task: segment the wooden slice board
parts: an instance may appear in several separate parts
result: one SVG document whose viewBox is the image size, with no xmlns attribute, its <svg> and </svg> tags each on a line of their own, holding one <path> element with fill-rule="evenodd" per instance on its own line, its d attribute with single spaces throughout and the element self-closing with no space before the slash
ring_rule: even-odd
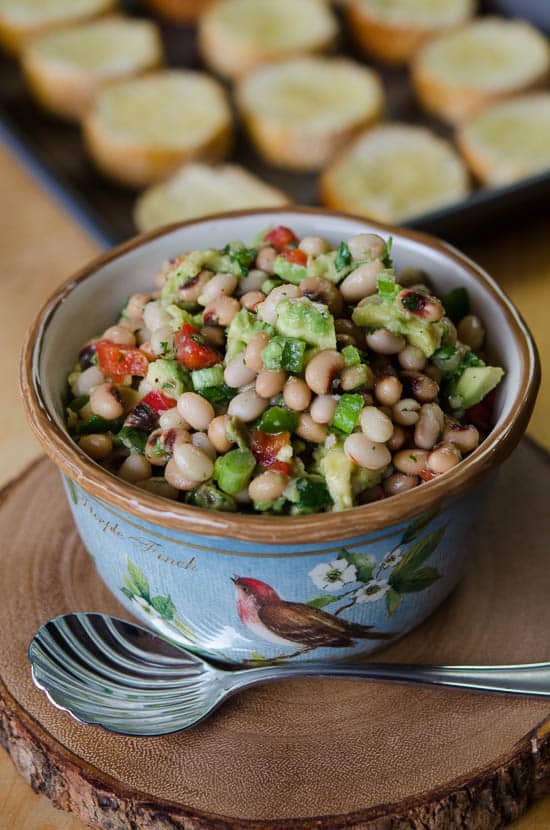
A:
<svg viewBox="0 0 550 830">
<path fill-rule="evenodd" d="M 25 649 L 37 627 L 51 617 L 67 611 L 96 610 L 127 616 L 100 581 L 74 529 L 55 468 L 43 459 L 4 491 L 0 520 L 2 566 L 0 626 L 0 737 L 18 769 L 34 789 L 91 825 L 105 830 L 229 828 L 233 830 L 296 830 L 300 828 L 374 830 L 487 830 L 503 826 L 521 814 L 532 800 L 550 791 L 550 707 L 548 701 L 338 680 L 299 680 L 253 689 L 232 700 L 206 722 L 187 733 L 155 739 L 127 739 L 79 725 L 52 707 L 32 685 Z M 476 545 L 466 578 L 450 600 L 420 628 L 382 653 L 380 659 L 440 663 L 489 663 L 550 660 L 549 465 L 544 455 L 525 442 L 501 472 Z"/>
</svg>

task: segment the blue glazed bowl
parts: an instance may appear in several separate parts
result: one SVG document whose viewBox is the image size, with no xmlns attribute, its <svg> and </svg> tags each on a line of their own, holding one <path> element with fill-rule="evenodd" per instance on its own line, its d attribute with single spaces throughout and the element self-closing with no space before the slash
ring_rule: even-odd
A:
<svg viewBox="0 0 550 830">
<path fill-rule="evenodd" d="M 222 215 L 182 224 L 132 241 L 99 258 L 60 288 L 41 310 L 28 335 L 22 360 L 22 388 L 30 422 L 39 441 L 61 470 L 75 523 L 100 576 L 116 597 L 136 618 L 172 641 L 228 663 L 247 664 L 276 659 L 342 659 L 370 653 L 421 623 L 451 591 L 464 571 L 490 472 L 511 452 L 523 434 L 535 401 L 539 378 L 538 360 L 529 333 L 514 307 L 492 279 L 458 251 L 433 238 L 321 210 L 295 208 Z M 463 462 L 447 474 L 404 494 L 339 513 L 289 517 L 216 513 L 162 499 L 114 477 L 86 456 L 67 434 L 63 419 L 66 378 L 82 341 L 109 326 L 130 293 L 148 290 L 160 263 L 186 249 L 223 246 L 230 239 L 252 239 L 260 228 L 281 223 L 292 227 L 298 235 L 319 234 L 335 244 L 355 233 L 371 230 L 393 237 L 393 254 L 397 267 L 414 266 L 427 270 L 441 293 L 464 284 L 489 331 L 489 350 L 508 373 L 498 392 L 496 425 L 487 439 Z"/>
</svg>

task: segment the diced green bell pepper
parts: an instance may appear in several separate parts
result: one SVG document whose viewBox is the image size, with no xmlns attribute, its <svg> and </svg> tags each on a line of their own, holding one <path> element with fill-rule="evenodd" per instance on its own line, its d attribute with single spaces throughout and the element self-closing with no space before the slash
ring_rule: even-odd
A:
<svg viewBox="0 0 550 830">
<path fill-rule="evenodd" d="M 362 395 L 358 394 L 343 394 L 339 400 L 332 422 L 332 427 L 343 433 L 349 434 L 353 432 L 358 421 L 359 415 L 364 406 L 364 399 Z"/>
<path fill-rule="evenodd" d="M 298 373 L 303 370 L 304 362 L 304 356 L 306 349 L 306 344 L 302 339 L 280 336 L 273 336 L 262 352 L 262 360 L 264 368 L 271 370 L 284 370 L 289 372 Z"/>
<path fill-rule="evenodd" d="M 299 418 L 299 414 L 279 406 L 272 406 L 264 412 L 258 425 L 258 429 L 264 432 L 272 433 L 287 432 L 294 432 L 298 426 Z"/>
<path fill-rule="evenodd" d="M 208 368 L 195 370 L 191 372 L 191 378 L 194 390 L 199 391 L 203 389 L 219 386 L 224 383 L 224 370 L 222 364 L 218 364 Z"/>
<path fill-rule="evenodd" d="M 256 460 L 252 452 L 247 449 L 235 449 L 217 458 L 214 468 L 214 476 L 221 490 L 231 495 L 235 495 L 245 488 L 249 482 L 256 465 Z"/>
</svg>

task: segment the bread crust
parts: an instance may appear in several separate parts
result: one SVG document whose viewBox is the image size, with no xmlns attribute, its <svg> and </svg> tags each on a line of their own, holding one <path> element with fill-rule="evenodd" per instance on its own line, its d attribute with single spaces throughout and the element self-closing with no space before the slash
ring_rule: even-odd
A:
<svg viewBox="0 0 550 830">
<path fill-rule="evenodd" d="M 213 0 L 146 0 L 148 6 L 155 14 L 173 21 L 177 23 L 187 23 L 197 20 L 201 14 L 205 11 Z"/>
<path fill-rule="evenodd" d="M 124 74 L 118 74 L 114 77 L 100 77 L 92 71 L 81 70 L 75 67 L 63 66 L 44 56 L 30 44 L 24 49 L 21 58 L 21 67 L 27 84 L 33 96 L 42 108 L 66 120 L 80 121 L 91 108 L 95 94 L 108 83 L 132 76 L 135 77 L 145 72 L 162 66 L 164 59 L 161 42 L 159 37 L 156 52 L 147 65 L 143 65 L 139 70 L 130 70 Z"/>
<path fill-rule="evenodd" d="M 19 55 L 29 41 L 38 36 L 47 32 L 90 21 L 98 18 L 116 9 L 117 0 L 104 0 L 102 7 L 93 12 L 81 15 L 77 18 L 71 15 L 46 22 L 29 22 L 25 24 L 18 24 L 0 17 L 0 47 L 11 55 Z"/>
<path fill-rule="evenodd" d="M 224 78 L 236 80 L 253 70 L 257 65 L 307 54 L 321 54 L 328 51 L 334 44 L 337 34 L 337 27 L 335 21 L 332 32 L 327 32 L 325 37 L 317 37 L 311 40 L 310 44 L 299 49 L 291 50 L 278 50 L 262 48 L 259 43 L 232 37 L 230 33 L 219 24 L 215 15 L 206 13 L 199 23 L 198 36 L 200 53 L 203 59 L 212 70 Z"/>
<path fill-rule="evenodd" d="M 515 95 L 544 87 L 548 79 L 548 70 L 543 70 L 528 83 L 516 85 L 505 90 L 499 91 L 480 90 L 469 87 L 448 84 L 439 77 L 429 72 L 417 57 L 413 63 L 412 72 L 412 77 L 415 93 L 426 110 L 452 125 L 457 126 L 475 115 L 487 106 Z"/>
</svg>

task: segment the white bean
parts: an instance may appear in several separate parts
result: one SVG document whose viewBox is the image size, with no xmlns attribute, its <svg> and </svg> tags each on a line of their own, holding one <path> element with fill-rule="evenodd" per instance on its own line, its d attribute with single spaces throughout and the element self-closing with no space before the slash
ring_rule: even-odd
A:
<svg viewBox="0 0 550 830">
<path fill-rule="evenodd" d="M 393 424 L 389 417 L 377 407 L 371 406 L 365 406 L 361 412 L 359 417 L 359 421 L 363 434 L 371 441 L 377 443 L 384 443 L 390 439 L 394 430 Z"/>
<path fill-rule="evenodd" d="M 191 436 L 191 443 L 195 446 L 200 449 L 213 461 L 215 461 L 217 453 L 215 448 L 205 432 L 194 432 Z"/>
<path fill-rule="evenodd" d="M 132 454 L 125 459 L 118 471 L 118 475 L 125 480 L 132 483 L 146 479 L 151 477 L 152 473 L 152 468 L 150 463 L 142 454 Z"/>
<path fill-rule="evenodd" d="M 274 262 L 277 256 L 277 253 L 273 247 L 269 246 L 261 247 L 256 258 L 256 263 L 257 268 L 269 275 L 273 274 Z"/>
<path fill-rule="evenodd" d="M 327 437 L 327 429 L 325 425 L 315 422 L 309 413 L 302 412 L 299 417 L 299 422 L 296 430 L 296 434 L 303 439 L 313 443 L 323 443 Z"/>
<path fill-rule="evenodd" d="M 287 481 L 286 477 L 273 471 L 268 470 L 255 478 L 250 483 L 248 489 L 249 496 L 255 503 L 267 503 L 272 502 L 279 498 L 283 493 L 285 489 Z"/>
<path fill-rule="evenodd" d="M 188 429 L 190 425 L 188 423 L 181 415 L 176 407 L 173 407 L 161 413 L 159 417 L 159 427 L 163 430 L 175 429 L 179 428 L 184 429 Z"/>
<path fill-rule="evenodd" d="M 331 349 L 321 351 L 312 358 L 306 367 L 305 374 L 305 380 L 310 389 L 317 394 L 327 394 L 330 390 L 334 378 L 344 369 L 345 365 L 344 359 L 340 353 Z"/>
<path fill-rule="evenodd" d="M 98 366 L 92 365 L 79 374 L 73 385 L 73 393 L 77 396 L 88 395 L 94 387 L 98 386 L 104 382 L 104 375 Z"/>
<path fill-rule="evenodd" d="M 214 409 L 209 401 L 194 392 L 185 392 L 178 398 L 177 407 L 179 412 L 182 417 L 193 429 L 201 431 L 207 430 L 208 427 L 215 415 Z"/>
<path fill-rule="evenodd" d="M 443 430 L 444 424 L 444 415 L 439 405 L 432 403 L 426 403 L 421 406 L 420 415 L 415 427 L 414 436 L 415 445 L 423 449 L 431 449 L 437 442 Z"/>
<path fill-rule="evenodd" d="M 391 454 L 385 444 L 372 441 L 365 435 L 361 433 L 353 433 L 347 437 L 344 443 L 344 450 L 348 458 L 360 466 L 372 470 L 380 470 L 389 464 L 391 460 Z"/>
<path fill-rule="evenodd" d="M 349 238 L 347 242 L 350 252 L 354 261 L 370 258 L 376 259 L 384 255 L 386 248 L 386 244 L 383 238 L 376 234 L 364 233 L 360 233 Z"/>
<path fill-rule="evenodd" d="M 188 491 L 193 489 L 197 486 L 199 482 L 188 478 L 180 469 L 173 458 L 168 461 L 168 462 L 164 471 L 165 478 L 169 485 L 178 490 Z"/>
<path fill-rule="evenodd" d="M 367 335 L 367 345 L 374 351 L 380 354 L 390 355 L 399 353 L 405 348 L 406 342 L 404 337 L 392 333 L 383 327 Z"/>
<path fill-rule="evenodd" d="M 228 410 L 228 414 L 233 417 L 237 417 L 244 422 L 249 422 L 254 420 L 262 414 L 270 403 L 258 396 L 254 390 L 250 389 L 236 395 L 229 404 Z"/>
<path fill-rule="evenodd" d="M 240 304 L 238 300 L 224 294 L 219 294 L 215 299 L 208 303 L 203 312 L 203 320 L 205 324 L 213 324 L 221 326 L 228 326 L 240 309 Z"/>
<path fill-rule="evenodd" d="M 411 345 L 407 345 L 398 355 L 398 361 L 405 370 L 423 371 L 427 360 L 422 350 L 415 346 Z"/>
<path fill-rule="evenodd" d="M 227 429 L 231 420 L 228 415 L 221 415 L 214 418 L 211 422 L 208 428 L 208 438 L 218 453 L 225 453 L 231 448 L 232 443 L 227 437 Z"/>
<path fill-rule="evenodd" d="M 456 466 L 461 461 L 461 454 L 458 448 L 451 444 L 441 444 L 429 453 L 427 460 L 427 466 L 433 473 L 440 474 L 446 472 Z"/>
<path fill-rule="evenodd" d="M 263 367 L 262 356 L 262 352 L 269 342 L 269 336 L 264 332 L 259 332 L 253 336 L 247 345 L 244 355 L 244 361 L 247 366 L 257 374 Z"/>
<path fill-rule="evenodd" d="M 401 398 L 403 388 L 401 383 L 397 377 L 392 375 L 383 375 L 376 379 L 374 386 L 374 393 L 377 400 L 383 405 L 392 406 Z"/>
<path fill-rule="evenodd" d="M 265 300 L 258 309 L 258 318 L 264 322 L 274 325 L 276 321 L 276 308 L 281 299 L 286 298 L 293 299 L 300 296 L 300 290 L 297 285 L 289 284 L 283 284 L 274 288 L 267 296 Z"/>
<path fill-rule="evenodd" d="M 283 391 L 283 398 L 287 407 L 295 411 L 303 411 L 308 408 L 311 400 L 311 390 L 306 382 L 299 378 L 290 376 L 286 382 Z"/>
<path fill-rule="evenodd" d="M 135 346 L 136 342 L 136 338 L 132 332 L 126 328 L 120 325 L 114 325 L 104 331 L 102 338 L 121 345 Z"/>
<path fill-rule="evenodd" d="M 374 260 L 358 267 L 349 274 L 343 281 L 340 286 L 340 291 L 344 299 L 349 303 L 353 303 L 375 293 L 377 289 L 377 279 L 379 274 L 384 268 L 383 263 L 378 260 Z"/>
<path fill-rule="evenodd" d="M 227 365 L 224 371 L 224 380 L 226 384 L 232 388 L 239 388 L 252 382 L 256 377 L 256 371 L 245 363 L 245 352 L 241 352 L 232 362 Z"/>
<path fill-rule="evenodd" d="M 415 425 L 419 418 L 420 407 L 420 403 L 414 399 L 405 397 L 392 406 L 392 416 L 395 423 L 405 426 Z"/>
<path fill-rule="evenodd" d="M 173 352 L 174 344 L 174 333 L 170 326 L 163 326 L 152 333 L 150 343 L 152 352 L 156 355 L 162 355 Z"/>
<path fill-rule="evenodd" d="M 313 401 L 310 408 L 310 415 L 315 422 L 321 424 L 327 424 L 331 422 L 334 416 L 338 401 L 338 399 L 331 395 L 318 395 Z"/>
<path fill-rule="evenodd" d="M 112 450 L 112 440 L 108 435 L 102 434 L 91 434 L 80 437 L 79 444 L 83 451 L 92 458 L 96 460 L 103 460 L 109 456 Z"/>
<path fill-rule="evenodd" d="M 389 495 L 396 495 L 402 492 L 406 492 L 417 486 L 420 482 L 419 477 L 412 475 L 408 475 L 403 473 L 397 472 L 385 479 L 382 486 L 385 492 Z"/>
<path fill-rule="evenodd" d="M 153 332 L 165 325 L 169 325 L 170 321 L 170 317 L 166 311 L 161 305 L 159 300 L 152 300 L 146 304 L 143 313 L 143 317 L 146 328 L 151 332 Z"/>
<path fill-rule="evenodd" d="M 232 274 L 226 273 L 218 273 L 207 282 L 197 300 L 200 305 L 206 306 L 214 300 L 221 294 L 230 295 L 234 292 L 237 285 L 237 277 Z"/>
<path fill-rule="evenodd" d="M 185 478 L 195 482 L 200 482 L 205 481 L 212 476 L 214 469 L 213 461 L 203 450 L 190 443 L 180 443 L 174 447 L 173 459 L 176 465 Z"/>
<path fill-rule="evenodd" d="M 485 337 L 485 329 L 479 318 L 475 315 L 467 315 L 458 323 L 457 330 L 458 337 L 460 341 L 468 346 L 475 351 L 482 347 Z"/>
<path fill-rule="evenodd" d="M 298 248 L 309 256 L 316 257 L 328 252 L 330 249 L 329 243 L 323 238 L 316 236 L 305 236 L 299 243 Z"/>
<path fill-rule="evenodd" d="M 419 475 L 426 467 L 426 463 L 428 454 L 427 450 L 415 449 L 403 449 L 394 454 L 392 459 L 394 467 L 401 472 L 412 476 Z"/>
<path fill-rule="evenodd" d="M 257 269 L 251 269 L 246 276 L 241 279 L 238 285 L 237 294 L 241 296 L 249 292 L 258 291 L 260 290 L 263 283 L 267 277 L 267 275 L 265 271 Z"/>
<path fill-rule="evenodd" d="M 263 369 L 257 376 L 255 385 L 256 393 L 262 398 L 269 399 L 282 392 L 286 382 L 287 376 L 286 372 L 282 370 L 269 370 Z"/>
<path fill-rule="evenodd" d="M 108 420 L 113 420 L 120 417 L 124 412 L 124 408 L 122 404 L 115 388 L 111 383 L 105 383 L 95 387 L 90 396 L 90 405 L 93 413 Z"/>
</svg>

